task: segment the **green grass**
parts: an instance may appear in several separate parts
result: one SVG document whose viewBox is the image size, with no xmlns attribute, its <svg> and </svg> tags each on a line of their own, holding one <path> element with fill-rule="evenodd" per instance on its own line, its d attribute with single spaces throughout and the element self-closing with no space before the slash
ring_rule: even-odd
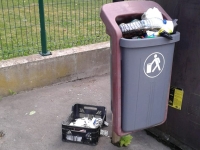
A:
<svg viewBox="0 0 200 150">
<path fill-rule="evenodd" d="M 17 93 L 13 91 L 10 89 L 9 88 L 9 93 L 10 95 L 14 95 L 17 94 Z"/>
<path fill-rule="evenodd" d="M 47 48 L 49 51 L 83 45 L 106 41 L 109 39 L 105 32 L 105 28 L 99 16 L 101 6 L 106 3 L 112 2 L 108 0 L 44 0 L 45 21 L 47 41 Z M 39 9 L 38 0 L 0 0 L 0 60 L 5 59 L 37 53 L 41 51 L 40 23 L 39 16 Z"/>
</svg>

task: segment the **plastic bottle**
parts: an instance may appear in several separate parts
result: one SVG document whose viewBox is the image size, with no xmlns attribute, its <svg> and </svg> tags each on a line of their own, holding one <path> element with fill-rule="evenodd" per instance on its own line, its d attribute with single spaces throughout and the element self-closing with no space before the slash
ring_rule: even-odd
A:
<svg viewBox="0 0 200 150">
<path fill-rule="evenodd" d="M 126 24 L 124 23 L 120 24 L 119 26 L 123 34 L 126 33 L 128 33 L 136 31 L 145 29 L 146 30 L 152 30 L 156 29 L 158 30 L 163 27 L 164 24 L 166 24 L 166 20 L 162 20 L 158 18 L 152 18 L 150 19 L 142 20 L 138 21 L 134 21 Z"/>
</svg>

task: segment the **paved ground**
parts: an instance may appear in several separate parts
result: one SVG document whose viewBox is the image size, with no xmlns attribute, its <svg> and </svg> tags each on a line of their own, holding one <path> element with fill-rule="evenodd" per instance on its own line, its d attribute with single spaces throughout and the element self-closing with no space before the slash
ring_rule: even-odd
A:
<svg viewBox="0 0 200 150">
<path fill-rule="evenodd" d="M 119 148 L 111 144 L 109 137 L 101 137 L 97 146 L 90 146 L 81 144 L 71 143 L 62 142 L 61 137 L 61 122 L 67 118 L 71 111 L 71 106 L 77 103 L 97 105 L 102 105 L 107 107 L 107 120 L 110 125 L 105 129 L 109 131 L 109 135 L 111 135 L 111 121 L 110 98 L 110 84 L 109 75 L 105 75 L 105 76 L 90 78 L 73 82 L 65 83 L 60 83 L 26 92 L 21 93 L 3 98 L 1 98 L 0 103 L 0 132 L 2 129 L 6 136 L 0 138 L 0 150 L 81 150 L 116 150 L 120 149 L 133 150 L 171 150 L 151 137 L 147 135 L 145 131 L 140 131 L 132 134 L 133 138 L 132 142 L 130 146 L 126 148 Z M 28 115 L 31 111 L 35 111 L 36 113 L 32 115 Z"/>
</svg>

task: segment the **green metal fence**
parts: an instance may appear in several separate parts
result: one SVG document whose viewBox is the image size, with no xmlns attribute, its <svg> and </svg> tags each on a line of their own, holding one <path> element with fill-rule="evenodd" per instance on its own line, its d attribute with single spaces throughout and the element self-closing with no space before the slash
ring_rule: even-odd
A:
<svg viewBox="0 0 200 150">
<path fill-rule="evenodd" d="M 106 41 L 109 39 L 105 32 L 105 28 L 99 16 L 101 6 L 106 3 L 113 2 L 110 0 L 43 0 L 44 6 L 42 7 L 44 14 L 45 20 L 42 21 L 45 22 L 46 34 L 46 40 L 42 35 L 41 39 L 41 22 L 40 17 L 41 11 L 39 11 L 39 2 L 41 5 L 41 0 L 0 0 L 0 60 L 5 59 L 37 53 L 42 51 L 41 40 L 45 40 L 47 49 L 49 51 L 83 45 Z"/>
</svg>

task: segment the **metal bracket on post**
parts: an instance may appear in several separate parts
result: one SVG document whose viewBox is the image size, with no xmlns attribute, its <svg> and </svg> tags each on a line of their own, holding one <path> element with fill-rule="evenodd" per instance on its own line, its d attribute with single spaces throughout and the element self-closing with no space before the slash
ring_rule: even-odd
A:
<svg viewBox="0 0 200 150">
<path fill-rule="evenodd" d="M 113 126 L 113 113 L 112 116 L 112 137 L 111 141 L 114 145 L 115 144 L 119 143 L 121 136 L 118 136 L 115 132 Z"/>
<path fill-rule="evenodd" d="M 41 40 L 42 52 L 40 52 L 40 55 L 45 56 L 51 55 L 52 53 L 48 51 L 47 50 L 46 37 L 45 22 L 44 9 L 44 5 L 43 0 L 38 0 L 39 6 L 40 21 L 40 26 L 41 32 L 40 30 L 41 36 Z"/>
</svg>

